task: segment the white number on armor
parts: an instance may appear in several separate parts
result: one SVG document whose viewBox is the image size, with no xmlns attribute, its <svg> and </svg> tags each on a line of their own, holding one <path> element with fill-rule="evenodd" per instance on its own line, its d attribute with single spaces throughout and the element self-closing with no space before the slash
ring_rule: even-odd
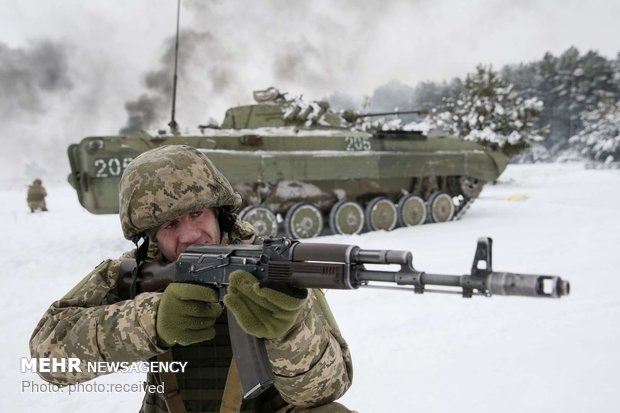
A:
<svg viewBox="0 0 620 413">
<path fill-rule="evenodd" d="M 355 136 L 353 137 L 346 137 L 345 142 L 347 143 L 346 150 L 349 151 L 367 151 L 371 149 L 371 144 L 368 137 L 363 137 Z"/>
<path fill-rule="evenodd" d="M 122 173 L 131 161 L 134 158 L 127 157 L 121 159 L 117 158 L 101 159 L 95 159 L 93 164 L 95 168 L 95 178 L 101 178 L 116 177 L 122 175 Z"/>
</svg>

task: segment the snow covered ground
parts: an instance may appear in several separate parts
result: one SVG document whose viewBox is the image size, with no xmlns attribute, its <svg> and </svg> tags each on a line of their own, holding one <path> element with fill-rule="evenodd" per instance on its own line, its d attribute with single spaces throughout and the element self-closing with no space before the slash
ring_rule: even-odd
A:
<svg viewBox="0 0 620 413">
<path fill-rule="evenodd" d="M 620 170 L 588 170 L 579 164 L 552 164 L 548 165 L 510 165 L 497 185 L 487 186 L 462 221 L 353 236 L 329 236 L 316 241 L 360 244 L 362 248 L 412 250 L 416 268 L 429 272 L 461 274 L 469 272 L 478 236 L 491 236 L 494 240 L 494 269 L 499 270 L 560 275 L 571 281 L 571 296 L 556 300 L 508 297 L 462 299 L 458 295 L 397 292 L 380 290 L 328 291 L 328 299 L 353 352 L 355 369 L 354 384 L 341 401 L 360 412 L 494 412 L 517 413 L 593 411 L 599 413 L 620 411 L 620 298 Z M 0 383 L 3 411 L 28 412 L 81 412 L 138 411 L 141 393 L 121 392 L 108 393 L 84 388 L 73 394 L 33 388 L 45 384 L 33 373 L 20 373 L 20 357 L 29 357 L 28 342 L 31 332 L 51 301 L 58 299 L 104 258 L 117 256 L 132 245 L 122 239 L 117 216 L 93 216 L 81 208 L 68 184 L 47 188 L 49 213 L 29 214 L 25 201 L 25 191 L 0 191 L 1 245 L 3 268 Z M 140 383 L 142 375 L 116 373 L 90 383 Z"/>
</svg>

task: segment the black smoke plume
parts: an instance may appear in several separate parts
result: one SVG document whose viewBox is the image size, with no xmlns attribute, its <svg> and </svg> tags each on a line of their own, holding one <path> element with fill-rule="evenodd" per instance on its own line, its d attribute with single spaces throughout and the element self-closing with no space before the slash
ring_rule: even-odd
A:
<svg viewBox="0 0 620 413">
<path fill-rule="evenodd" d="M 189 94 L 197 89 L 199 82 L 205 82 L 210 90 L 217 93 L 225 91 L 234 82 L 234 75 L 226 61 L 226 51 L 224 46 L 215 40 L 210 32 L 201 32 L 187 29 L 180 31 L 179 37 L 178 72 L 177 105 L 182 94 Z M 127 124 L 120 130 L 120 134 L 127 134 L 141 130 L 160 127 L 170 121 L 173 90 L 174 58 L 175 48 L 175 37 L 170 37 L 166 42 L 165 49 L 159 64 L 159 68 L 145 74 L 143 80 L 147 92 L 141 95 L 138 99 L 125 103 L 125 108 L 128 114 Z M 204 77 L 196 80 L 196 73 Z"/>
<path fill-rule="evenodd" d="M 68 53 L 65 45 L 46 40 L 33 42 L 29 48 L 11 48 L 0 42 L 0 117 L 5 118 L 27 114 L 38 114 L 45 111 L 45 97 L 55 93 L 68 91 L 74 87 L 69 77 Z"/>
</svg>

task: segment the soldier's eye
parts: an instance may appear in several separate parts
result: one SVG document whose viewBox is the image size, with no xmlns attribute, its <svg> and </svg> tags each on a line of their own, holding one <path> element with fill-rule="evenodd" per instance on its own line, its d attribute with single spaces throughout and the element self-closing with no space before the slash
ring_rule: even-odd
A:
<svg viewBox="0 0 620 413">
<path fill-rule="evenodd" d="M 190 217 L 192 218 L 196 218 L 200 216 L 201 214 L 202 216 L 203 211 L 201 210 L 202 211 L 197 211 L 190 213 Z"/>
</svg>

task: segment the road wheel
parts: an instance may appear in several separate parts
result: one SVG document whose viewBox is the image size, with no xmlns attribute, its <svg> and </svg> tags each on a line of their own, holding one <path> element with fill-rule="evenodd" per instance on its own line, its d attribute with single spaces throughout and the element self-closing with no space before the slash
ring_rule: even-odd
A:
<svg viewBox="0 0 620 413">
<path fill-rule="evenodd" d="M 306 203 L 298 203 L 294 205 L 287 211 L 284 223 L 286 232 L 289 237 L 300 239 L 318 237 L 322 231 L 324 223 L 321 211 L 313 205 Z"/>
<path fill-rule="evenodd" d="M 434 223 L 450 221 L 453 217 L 455 212 L 455 207 L 451 197 L 446 192 L 440 191 L 432 194 L 428 201 L 429 208 L 428 211 L 428 221 Z"/>
<path fill-rule="evenodd" d="M 371 200 L 366 207 L 365 212 L 365 218 L 368 229 L 372 231 L 382 230 L 389 231 L 395 228 L 397 221 L 397 212 L 396 207 L 392 201 L 385 197 L 378 197 Z"/>
<path fill-rule="evenodd" d="M 402 196 L 397 205 L 398 217 L 398 224 L 401 226 L 410 226 L 423 224 L 426 219 L 427 214 L 426 205 L 423 200 L 423 199 L 412 194 Z"/>
<path fill-rule="evenodd" d="M 364 224 L 364 212 L 358 203 L 351 201 L 341 200 L 332 207 L 329 217 L 329 224 L 332 231 L 336 234 L 343 234 L 347 235 L 358 234 L 362 231 Z"/>
<path fill-rule="evenodd" d="M 265 207 L 261 206 L 249 206 L 240 211 L 240 218 L 253 226 L 258 236 L 265 237 L 273 237 L 277 235 L 278 229 L 278 224 L 276 216 L 272 211 Z"/>
</svg>

